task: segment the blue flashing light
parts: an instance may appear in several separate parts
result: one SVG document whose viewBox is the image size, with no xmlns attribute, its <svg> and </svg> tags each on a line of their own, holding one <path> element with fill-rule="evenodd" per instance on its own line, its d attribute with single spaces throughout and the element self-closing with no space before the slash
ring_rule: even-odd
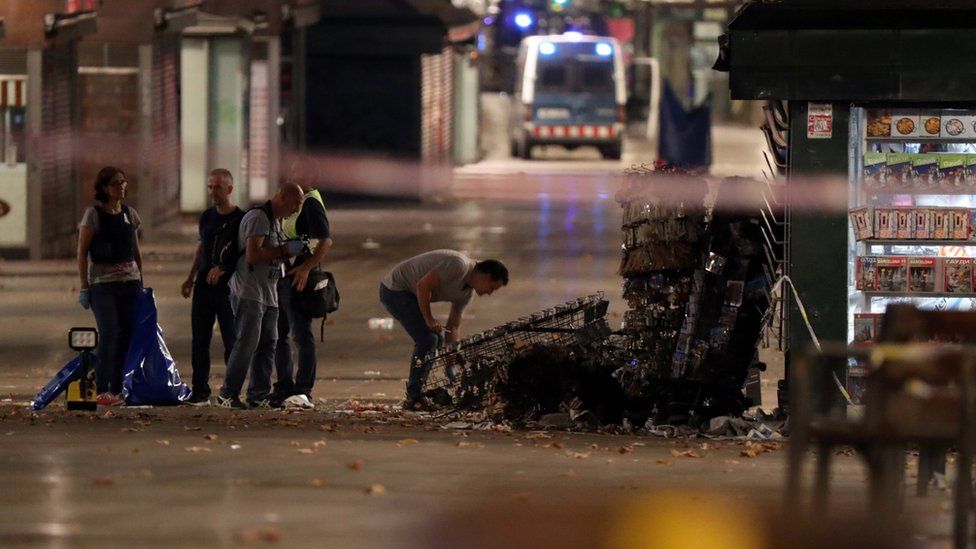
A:
<svg viewBox="0 0 976 549">
<path fill-rule="evenodd" d="M 515 24 L 519 27 L 524 29 L 529 27 L 533 24 L 533 20 L 531 16 L 526 13 L 522 12 L 515 15 L 514 20 Z"/>
<path fill-rule="evenodd" d="M 542 55 L 551 55 L 555 53 L 556 49 L 555 45 L 549 42 L 542 42 L 539 46 L 539 53 Z"/>
<path fill-rule="evenodd" d="M 596 44 L 595 49 L 596 54 L 602 56 L 608 56 L 612 54 L 612 47 L 606 43 L 601 42 Z"/>
</svg>

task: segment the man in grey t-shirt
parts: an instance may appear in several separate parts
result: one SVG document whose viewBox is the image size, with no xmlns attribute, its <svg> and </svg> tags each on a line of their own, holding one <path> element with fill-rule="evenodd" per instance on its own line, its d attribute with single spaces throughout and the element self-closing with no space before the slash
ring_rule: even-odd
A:
<svg viewBox="0 0 976 549">
<path fill-rule="evenodd" d="M 463 311 L 474 295 L 489 295 L 508 283 L 508 270 L 500 261 L 493 259 L 476 261 L 454 250 L 435 250 L 410 258 L 394 267 L 382 280 L 379 290 L 380 300 L 391 315 L 403 326 L 414 342 L 407 392 L 404 408 L 413 410 L 424 409 L 426 405 L 422 398 L 421 389 L 428 374 L 419 361 L 445 340 L 452 342 L 460 339 L 460 325 Z M 445 328 L 432 316 L 430 302 L 450 301 L 452 308 Z"/>
<path fill-rule="evenodd" d="M 228 408 L 245 408 L 239 397 L 248 369 L 252 370 L 247 395 L 248 403 L 253 407 L 270 407 L 269 395 L 271 387 L 270 379 L 277 339 L 277 324 L 278 306 L 276 284 L 281 275 L 282 260 L 302 252 L 303 243 L 299 241 L 283 242 L 279 220 L 297 211 L 303 199 L 303 192 L 297 185 L 287 184 L 279 189 L 272 199 L 259 208 L 254 208 L 244 215 L 239 230 L 239 249 L 242 253 L 229 285 L 231 305 L 234 311 L 237 340 L 228 361 L 225 381 L 216 400 L 218 406 Z"/>
</svg>

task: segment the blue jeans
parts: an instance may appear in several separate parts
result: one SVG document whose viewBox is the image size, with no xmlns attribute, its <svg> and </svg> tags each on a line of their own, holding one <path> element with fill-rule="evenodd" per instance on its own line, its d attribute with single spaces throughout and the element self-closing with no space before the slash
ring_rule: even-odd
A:
<svg viewBox="0 0 976 549">
<path fill-rule="evenodd" d="M 122 394 L 122 371 L 125 359 L 132 337 L 134 307 L 137 294 L 141 289 L 141 281 L 123 281 L 91 284 L 89 288 L 92 309 L 99 333 L 99 343 L 96 352 L 99 359 L 95 372 L 96 389 L 98 393 L 110 392 L 116 394 Z"/>
<path fill-rule="evenodd" d="M 235 317 L 236 333 L 236 341 L 228 361 L 224 384 L 219 393 L 224 398 L 239 397 L 248 371 L 252 371 L 246 399 L 251 402 L 260 401 L 270 394 L 270 381 L 277 336 L 277 325 L 278 309 L 250 299 L 242 299 L 232 293 L 230 298 Z"/>
<path fill-rule="evenodd" d="M 414 347 L 409 370 L 409 377 L 407 385 L 407 399 L 416 399 L 420 397 L 423 384 L 429 373 L 429 369 L 419 364 L 419 360 L 443 343 L 443 338 L 442 334 L 430 330 L 422 316 L 416 296 L 408 291 L 398 291 L 390 290 L 381 283 L 379 289 L 379 298 L 386 309 L 404 328 L 414 342 Z"/>
<path fill-rule="evenodd" d="M 305 315 L 294 307 L 295 293 L 292 276 L 280 279 L 277 288 L 279 302 L 278 329 L 278 342 L 275 354 L 275 367 L 277 378 L 274 388 L 276 394 L 285 398 L 294 394 L 304 394 L 311 399 L 311 392 L 316 378 L 317 359 L 314 336 L 312 330 L 312 318 Z M 288 335 L 292 335 L 297 351 L 297 373 L 293 379 L 292 352 Z"/>
<path fill-rule="evenodd" d="M 215 319 L 219 325 L 224 349 L 224 358 L 225 364 L 229 363 L 229 358 L 236 339 L 234 314 L 231 307 L 228 284 L 223 281 L 214 286 L 207 283 L 205 274 L 201 273 L 197 277 L 192 296 L 191 321 L 192 342 L 191 346 L 192 386 L 193 394 L 197 396 L 209 396 L 211 392 L 209 381 L 211 366 L 210 349 Z"/>
</svg>

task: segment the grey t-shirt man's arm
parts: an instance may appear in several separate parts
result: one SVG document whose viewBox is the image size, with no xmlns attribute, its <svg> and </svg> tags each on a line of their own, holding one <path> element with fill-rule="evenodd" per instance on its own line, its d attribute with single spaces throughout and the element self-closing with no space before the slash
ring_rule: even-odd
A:
<svg viewBox="0 0 976 549">
<path fill-rule="evenodd" d="M 257 301 L 269 307 L 278 307 L 276 284 L 281 275 L 281 261 L 277 260 L 251 265 L 246 262 L 246 243 L 248 238 L 263 236 L 265 240 L 262 247 L 267 248 L 278 247 L 281 243 L 281 229 L 278 220 L 271 220 L 263 209 L 255 208 L 245 214 L 241 221 L 239 232 L 239 248 L 241 255 L 229 285 L 231 293 L 239 298 Z"/>
<path fill-rule="evenodd" d="M 441 285 L 433 290 L 431 302 L 447 301 L 452 303 L 452 311 L 459 313 L 469 304 L 473 296 L 473 289 L 466 286 L 466 281 L 477 262 L 461 253 L 453 250 L 434 250 L 408 259 L 394 267 L 384 278 L 382 282 L 388 289 L 396 291 L 408 291 L 415 294 L 418 281 L 432 271 L 436 271 Z"/>
</svg>

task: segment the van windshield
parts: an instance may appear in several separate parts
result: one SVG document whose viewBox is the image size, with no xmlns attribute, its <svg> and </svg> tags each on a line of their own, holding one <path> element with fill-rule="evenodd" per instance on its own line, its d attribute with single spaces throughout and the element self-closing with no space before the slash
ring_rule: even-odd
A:
<svg viewBox="0 0 976 549">
<path fill-rule="evenodd" d="M 546 92 L 602 92 L 614 90 L 613 55 L 596 55 L 594 43 L 590 42 L 580 43 L 557 43 L 553 53 L 547 55 L 539 54 L 538 59 L 536 90 Z"/>
</svg>

